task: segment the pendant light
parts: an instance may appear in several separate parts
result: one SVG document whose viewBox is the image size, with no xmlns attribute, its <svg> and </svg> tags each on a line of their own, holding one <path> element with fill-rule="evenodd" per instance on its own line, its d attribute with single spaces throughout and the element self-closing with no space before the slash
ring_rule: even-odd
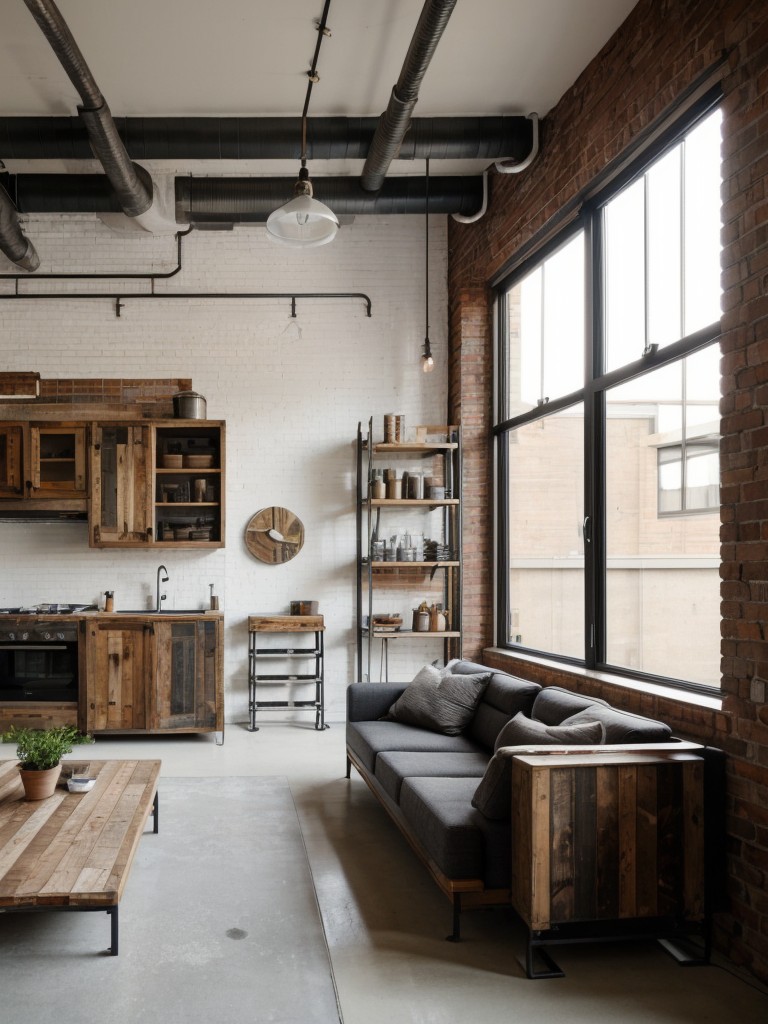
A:
<svg viewBox="0 0 768 1024">
<path fill-rule="evenodd" d="M 333 240 L 337 234 L 339 222 L 335 214 L 326 206 L 313 197 L 313 189 L 306 164 L 307 136 L 307 116 L 312 87 L 320 80 L 316 70 L 321 42 L 325 35 L 331 35 L 325 24 L 331 0 L 325 0 L 322 16 L 317 25 L 318 37 L 311 68 L 307 73 L 309 81 L 302 115 L 301 166 L 298 179 L 294 186 L 294 198 L 273 212 L 267 219 L 266 228 L 269 237 L 285 245 L 305 248 L 323 245 Z"/>
<path fill-rule="evenodd" d="M 426 373 L 432 372 L 434 368 L 434 359 L 432 355 L 429 333 L 429 157 L 426 161 L 425 188 L 425 336 L 422 357 L 422 370 Z"/>
</svg>

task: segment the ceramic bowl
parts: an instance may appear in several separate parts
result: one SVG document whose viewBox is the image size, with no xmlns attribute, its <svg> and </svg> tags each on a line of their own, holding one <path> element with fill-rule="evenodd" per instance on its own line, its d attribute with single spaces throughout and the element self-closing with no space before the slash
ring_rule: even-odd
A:
<svg viewBox="0 0 768 1024">
<path fill-rule="evenodd" d="M 84 793 L 89 791 L 94 787 L 96 779 L 92 778 L 74 776 L 67 781 L 67 787 L 70 792 L 77 793 Z"/>
</svg>

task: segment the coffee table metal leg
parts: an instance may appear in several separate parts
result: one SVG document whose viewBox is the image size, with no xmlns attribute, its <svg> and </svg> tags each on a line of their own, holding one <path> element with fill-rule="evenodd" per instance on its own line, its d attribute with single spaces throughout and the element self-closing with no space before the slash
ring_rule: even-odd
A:
<svg viewBox="0 0 768 1024">
<path fill-rule="evenodd" d="M 119 931 L 119 927 L 118 904 L 108 908 L 107 912 L 111 920 L 111 941 L 109 953 L 113 956 L 117 956 L 119 951 L 119 943 L 118 939 Z"/>
<path fill-rule="evenodd" d="M 159 829 L 159 795 L 156 790 L 154 797 L 153 810 L 153 833 L 158 835 Z"/>
</svg>

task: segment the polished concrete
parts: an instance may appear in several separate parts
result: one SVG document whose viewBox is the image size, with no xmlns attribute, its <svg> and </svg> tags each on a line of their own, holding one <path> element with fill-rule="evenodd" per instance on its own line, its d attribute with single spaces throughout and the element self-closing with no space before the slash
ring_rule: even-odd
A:
<svg viewBox="0 0 768 1024">
<path fill-rule="evenodd" d="M 100 757 L 161 757 L 164 777 L 234 776 L 238 778 L 284 776 L 289 781 L 315 886 L 344 1024 L 497 1024 L 501 1021 L 529 1024 L 565 1019 L 571 1024 L 694 1024 L 738 1021 L 747 1024 L 768 1020 L 768 995 L 719 966 L 681 968 L 653 942 L 559 947 L 555 957 L 567 973 L 562 979 L 528 981 L 517 959 L 523 953 L 523 934 L 512 913 L 502 908 L 463 914 L 464 941 L 455 945 L 444 940 L 450 928 L 450 906 L 358 776 L 346 781 L 342 723 L 331 723 L 331 730 L 316 733 L 307 720 L 297 724 L 269 723 L 253 734 L 243 726 L 228 726 L 224 746 L 216 746 L 211 737 L 100 739 L 87 753 Z M 259 1003 L 239 1004 L 237 975 L 229 983 L 226 960 L 199 968 L 222 993 L 222 1019 L 238 1022 L 280 1021 L 280 1016 L 260 1016 Z M 218 886 L 228 887 L 230 866 L 225 860 L 210 879 L 209 899 L 215 900 Z M 172 1019 L 174 991 L 169 985 L 166 1005 L 161 1001 L 148 1016 L 154 1020 Z M 83 1020 L 75 1005 L 56 1004 L 56 1016 L 62 1024 Z M 78 962 L 77 972 L 97 969 L 107 979 L 110 960 Z M 131 1024 L 140 1018 L 115 1005 L 112 1022 Z M 254 956 L 253 981 L 256 991 L 267 967 Z M 2 1013 L 5 985 L 0 1000 L 0 1021 L 18 1024 Z M 13 757 L 13 748 L 0 746 L 0 757 Z M 203 1010 L 189 1021 L 211 1019 Z M 305 1022 L 317 1020 L 308 1006 Z M 337 1019 L 331 1011 L 328 1024 Z"/>
</svg>

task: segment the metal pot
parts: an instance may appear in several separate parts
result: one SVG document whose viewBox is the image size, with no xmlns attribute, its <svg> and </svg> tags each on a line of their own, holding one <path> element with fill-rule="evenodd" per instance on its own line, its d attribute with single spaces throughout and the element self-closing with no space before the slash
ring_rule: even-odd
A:
<svg viewBox="0 0 768 1024">
<path fill-rule="evenodd" d="M 177 418 L 188 419 L 206 419 L 206 399 L 201 395 L 192 391 L 177 392 L 173 397 L 174 416 Z"/>
</svg>

